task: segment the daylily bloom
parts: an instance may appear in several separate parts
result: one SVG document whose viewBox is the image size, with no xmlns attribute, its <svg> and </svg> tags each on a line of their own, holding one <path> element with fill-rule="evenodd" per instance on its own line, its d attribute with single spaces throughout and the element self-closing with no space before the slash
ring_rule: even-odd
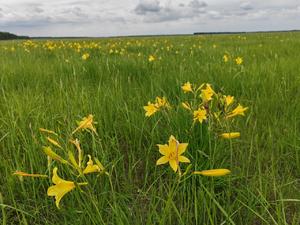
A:
<svg viewBox="0 0 300 225">
<path fill-rule="evenodd" d="M 191 83 L 189 82 L 187 82 L 181 87 L 184 93 L 193 92 Z"/>
<path fill-rule="evenodd" d="M 227 95 L 229 96 L 224 96 L 225 98 L 225 103 L 226 107 L 227 107 L 233 103 L 234 101 L 234 96 L 233 96 Z"/>
<path fill-rule="evenodd" d="M 232 139 L 240 137 L 240 132 L 232 132 L 228 133 L 223 133 L 219 136 L 222 138 L 227 139 Z"/>
<path fill-rule="evenodd" d="M 228 55 L 225 54 L 223 57 L 223 60 L 225 63 L 228 62 L 229 58 Z"/>
<path fill-rule="evenodd" d="M 226 118 L 230 118 L 235 116 L 240 115 L 244 116 L 245 115 L 244 112 L 249 108 L 247 107 L 242 107 L 239 103 L 238 105 L 230 114 L 226 116 Z"/>
<path fill-rule="evenodd" d="M 163 107 L 170 108 L 170 106 L 166 98 L 167 97 L 156 97 L 156 98 L 155 102 L 156 100 L 156 105 L 158 108 Z"/>
<path fill-rule="evenodd" d="M 71 181 L 67 181 L 61 178 L 57 175 L 57 168 L 56 166 L 53 170 L 53 174 L 52 181 L 55 185 L 49 187 L 47 191 L 47 195 L 50 196 L 55 196 L 56 204 L 57 208 L 61 208 L 59 206 L 60 201 L 64 195 L 71 191 L 75 188 L 75 183 Z"/>
<path fill-rule="evenodd" d="M 149 117 L 156 113 L 158 110 L 159 108 L 156 106 L 157 105 L 150 102 L 148 102 L 148 105 L 143 107 L 146 112 L 145 111 L 145 116 L 148 117 Z"/>
<path fill-rule="evenodd" d="M 12 174 L 14 175 L 22 176 L 29 177 L 37 177 L 44 178 L 49 177 L 47 175 L 39 174 L 29 174 L 21 171 L 17 171 Z"/>
<path fill-rule="evenodd" d="M 155 61 L 155 57 L 152 55 L 150 55 L 148 59 L 149 62 L 151 62 Z"/>
<path fill-rule="evenodd" d="M 83 171 L 84 174 L 92 173 L 97 172 L 101 172 L 102 170 L 98 165 L 93 163 L 93 160 L 92 160 L 90 155 L 88 155 L 89 159 L 88 163 L 87 161 L 87 165 L 86 167 Z"/>
<path fill-rule="evenodd" d="M 201 90 L 201 95 L 200 95 L 204 103 L 208 102 L 213 99 L 212 98 L 212 97 L 215 93 L 213 89 L 211 88 L 210 84 L 206 84 L 206 88 Z"/>
<path fill-rule="evenodd" d="M 178 170 L 180 161 L 181 162 L 184 163 L 190 163 L 190 160 L 186 157 L 181 155 L 185 152 L 188 145 L 188 143 L 179 143 L 173 135 L 171 135 L 169 139 L 168 146 L 167 144 L 163 145 L 158 144 L 159 150 L 159 151 L 163 156 L 157 160 L 156 165 L 159 165 L 164 164 L 169 162 L 170 167 L 176 172 Z"/>
<path fill-rule="evenodd" d="M 204 122 L 202 121 L 207 119 L 207 115 L 206 117 L 207 113 L 206 110 L 203 108 L 199 108 L 198 110 L 194 111 L 193 116 L 194 114 L 194 121 L 198 121 L 197 120 L 201 123 Z"/>
<path fill-rule="evenodd" d="M 71 133 L 73 134 L 80 130 L 86 130 L 86 129 L 90 130 L 96 134 L 97 134 L 96 129 L 94 126 L 93 115 L 91 114 L 89 115 L 88 116 L 83 118 L 79 123 L 78 121 L 78 127 Z"/>
<path fill-rule="evenodd" d="M 237 65 L 241 65 L 243 63 L 243 59 L 241 57 L 237 57 L 235 60 L 235 61 Z"/>
<path fill-rule="evenodd" d="M 84 60 L 86 60 L 90 57 L 89 53 L 84 53 L 82 56 L 83 61 Z"/>
<path fill-rule="evenodd" d="M 210 170 L 196 171 L 195 171 L 192 173 L 196 175 L 211 176 L 224 176 L 230 173 L 231 173 L 231 171 L 227 169 L 214 169 Z"/>
</svg>

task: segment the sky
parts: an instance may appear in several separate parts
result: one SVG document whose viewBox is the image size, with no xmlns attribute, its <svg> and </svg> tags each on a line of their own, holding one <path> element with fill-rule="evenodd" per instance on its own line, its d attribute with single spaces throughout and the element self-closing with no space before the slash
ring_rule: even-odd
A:
<svg viewBox="0 0 300 225">
<path fill-rule="evenodd" d="M 300 0 L 187 0 L 80 0 L 0 0 L 0 31 L 6 31 L 21 35 L 38 36 L 92 36 L 96 37 L 107 36 L 139 35 L 160 34 L 187 34 L 197 32 L 253 31 L 285 30 L 296 29 L 300 29 Z"/>
</svg>

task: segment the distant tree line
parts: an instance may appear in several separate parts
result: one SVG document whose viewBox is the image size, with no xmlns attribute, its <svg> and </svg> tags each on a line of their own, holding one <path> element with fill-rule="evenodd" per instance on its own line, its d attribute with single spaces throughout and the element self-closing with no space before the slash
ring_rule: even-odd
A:
<svg viewBox="0 0 300 225">
<path fill-rule="evenodd" d="M 27 36 L 20 36 L 7 32 L 0 32 L 0 40 L 5 40 L 20 39 L 29 39 L 29 37 Z"/>
</svg>

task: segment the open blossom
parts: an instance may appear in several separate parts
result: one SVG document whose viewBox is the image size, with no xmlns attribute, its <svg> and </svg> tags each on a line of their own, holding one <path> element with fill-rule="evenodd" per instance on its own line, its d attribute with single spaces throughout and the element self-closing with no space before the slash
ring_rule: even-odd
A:
<svg viewBox="0 0 300 225">
<path fill-rule="evenodd" d="M 47 195 L 50 196 L 54 196 L 56 201 L 56 205 L 58 209 L 59 207 L 60 209 L 59 204 L 63 196 L 74 189 L 75 187 L 75 183 L 71 181 L 67 181 L 61 178 L 57 175 L 57 168 L 56 166 L 53 170 L 53 174 L 52 181 L 55 185 L 49 187 L 47 191 Z"/>
<path fill-rule="evenodd" d="M 171 135 L 169 139 L 168 145 L 166 144 L 162 145 L 158 144 L 159 150 L 159 151 L 163 156 L 157 160 L 156 165 L 159 165 L 169 163 L 170 167 L 172 168 L 174 172 L 177 172 L 179 165 L 180 162 L 185 163 L 190 163 L 190 160 L 186 157 L 181 155 L 186 151 L 188 144 L 189 143 L 179 143 L 173 135 Z"/>
<path fill-rule="evenodd" d="M 230 118 L 238 115 L 244 116 L 245 115 L 244 113 L 248 108 L 249 107 L 244 107 L 239 104 L 238 105 L 231 113 L 229 113 L 226 117 L 226 118 Z"/>
<path fill-rule="evenodd" d="M 235 60 L 235 61 L 237 65 L 241 65 L 243 63 L 243 59 L 241 57 L 237 57 Z"/>
<path fill-rule="evenodd" d="M 190 82 L 187 82 L 181 87 L 184 93 L 193 92 L 192 86 Z"/>
<path fill-rule="evenodd" d="M 148 117 L 152 116 L 154 114 L 162 108 L 165 108 L 170 109 L 171 107 L 169 103 L 165 97 L 156 97 L 155 101 L 154 103 L 148 102 L 148 104 L 147 105 L 143 107 L 145 111 L 145 116 Z"/>
<path fill-rule="evenodd" d="M 94 126 L 94 124 L 93 115 L 92 114 L 88 115 L 89 116 L 83 118 L 79 123 L 78 121 L 78 127 L 71 133 L 73 134 L 80 130 L 90 130 L 95 133 L 97 134 L 96 129 Z"/>
<path fill-rule="evenodd" d="M 225 106 L 227 107 L 233 103 L 234 101 L 234 97 L 229 95 L 228 96 L 224 96 L 225 98 Z"/>
<path fill-rule="evenodd" d="M 215 93 L 213 89 L 211 88 L 210 84 L 206 84 L 206 87 L 205 88 L 201 90 L 201 95 L 200 95 L 204 103 L 208 102 L 212 100 L 212 97 Z"/>
<path fill-rule="evenodd" d="M 207 119 L 207 113 L 205 109 L 203 108 L 199 108 L 199 109 L 193 112 L 194 120 L 195 121 L 199 121 L 201 123 L 205 120 Z"/>
<path fill-rule="evenodd" d="M 151 62 L 155 61 L 155 57 L 153 55 L 149 55 L 148 60 L 150 62 Z"/>
<path fill-rule="evenodd" d="M 157 112 L 159 108 L 154 104 L 150 102 L 147 103 L 149 104 L 143 107 L 146 112 L 145 111 L 145 115 L 146 117 L 150 117 L 151 116 Z"/>
<path fill-rule="evenodd" d="M 82 56 L 83 61 L 84 60 L 86 60 L 90 57 L 89 53 L 84 53 Z"/>
</svg>

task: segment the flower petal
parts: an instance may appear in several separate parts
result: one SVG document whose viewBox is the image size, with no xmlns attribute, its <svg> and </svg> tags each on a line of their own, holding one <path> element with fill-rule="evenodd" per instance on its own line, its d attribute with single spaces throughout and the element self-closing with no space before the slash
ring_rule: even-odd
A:
<svg viewBox="0 0 300 225">
<path fill-rule="evenodd" d="M 187 157 L 183 156 L 179 156 L 178 159 L 179 162 L 186 163 L 190 163 L 190 161 Z"/>
<path fill-rule="evenodd" d="M 157 146 L 159 147 L 159 152 L 163 155 L 168 155 L 170 153 L 169 146 L 165 144 L 166 145 L 162 145 L 158 144 Z"/>
<path fill-rule="evenodd" d="M 175 173 L 177 171 L 178 167 L 177 161 L 175 160 L 169 160 L 169 163 L 171 167 L 174 171 Z"/>
<path fill-rule="evenodd" d="M 157 160 L 156 165 L 159 165 L 167 163 L 169 160 L 166 156 L 163 156 Z"/>
<path fill-rule="evenodd" d="M 178 155 L 180 155 L 184 153 L 185 152 L 188 145 L 188 143 L 180 143 L 178 147 Z"/>
</svg>

